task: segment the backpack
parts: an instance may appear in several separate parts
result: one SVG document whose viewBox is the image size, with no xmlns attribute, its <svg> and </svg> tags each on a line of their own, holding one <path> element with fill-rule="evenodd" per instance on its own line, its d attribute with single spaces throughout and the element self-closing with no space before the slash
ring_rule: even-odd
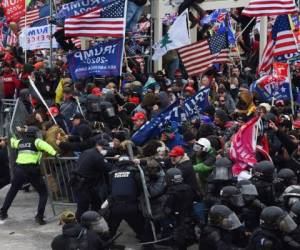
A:
<svg viewBox="0 0 300 250">
<path fill-rule="evenodd" d="M 76 237 L 71 237 L 68 239 L 67 250 L 88 250 L 89 248 L 87 233 L 87 229 L 82 229 L 79 235 L 75 238 Z"/>
</svg>

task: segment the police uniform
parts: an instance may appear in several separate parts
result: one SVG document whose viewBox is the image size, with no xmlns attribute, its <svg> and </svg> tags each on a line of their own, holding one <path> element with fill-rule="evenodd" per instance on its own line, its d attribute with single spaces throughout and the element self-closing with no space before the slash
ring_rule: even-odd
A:
<svg viewBox="0 0 300 250">
<path fill-rule="evenodd" d="M 102 199 L 99 194 L 99 191 L 106 191 L 104 190 L 98 190 L 99 185 L 102 185 L 102 189 L 105 189 L 106 185 L 105 178 L 105 172 L 108 172 L 109 164 L 105 160 L 102 154 L 101 154 L 96 147 L 86 150 L 81 154 L 77 164 L 77 168 L 71 184 L 74 190 L 74 193 L 77 204 L 76 219 L 80 222 L 81 215 L 90 208 L 95 211 L 99 211 L 102 203 L 106 198 L 104 193 Z"/>
<path fill-rule="evenodd" d="M 11 138 L 11 147 L 18 150 L 18 153 L 16 161 L 17 166 L 16 166 L 10 189 L 2 206 L 0 215 L 2 219 L 7 218 L 7 212 L 11 205 L 17 193 L 24 183 L 30 183 L 35 188 L 39 195 L 39 201 L 37 214 L 36 219 L 43 219 L 45 208 L 47 201 L 47 189 L 42 177 L 39 166 L 42 156 L 42 151 L 46 152 L 54 157 L 56 155 L 56 151 L 49 144 L 44 141 L 40 139 L 30 138 L 26 138 L 19 140 L 15 138 Z"/>
<path fill-rule="evenodd" d="M 142 189 L 141 185 L 141 181 L 138 169 L 132 166 L 134 163 L 128 160 L 123 160 L 117 163 L 117 168 L 110 173 L 111 191 L 109 201 L 110 215 L 108 220 L 110 229 L 110 233 L 112 237 L 116 234 L 117 229 L 122 221 L 125 220 L 141 240 L 142 242 L 151 241 L 151 233 L 147 233 L 145 219 L 142 214 L 138 207 L 139 202 L 138 198 Z"/>
</svg>

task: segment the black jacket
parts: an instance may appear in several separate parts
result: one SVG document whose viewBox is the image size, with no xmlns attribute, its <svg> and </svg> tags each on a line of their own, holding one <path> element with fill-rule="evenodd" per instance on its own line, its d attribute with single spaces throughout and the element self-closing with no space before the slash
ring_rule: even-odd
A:
<svg viewBox="0 0 300 250">
<path fill-rule="evenodd" d="M 72 238 L 77 238 L 83 230 L 86 230 L 80 224 L 74 223 L 68 223 L 70 224 L 65 224 L 62 229 L 62 234 L 55 237 L 52 242 L 51 245 L 52 250 L 66 250 L 70 249 L 68 247 L 70 242 Z M 95 232 L 88 230 L 86 231 L 87 235 L 86 239 L 88 243 L 88 250 L 102 250 L 103 248 L 103 243 L 99 236 Z"/>
<path fill-rule="evenodd" d="M 105 160 L 102 154 L 94 147 L 83 152 L 80 156 L 78 160 L 76 171 L 76 173 L 83 177 L 87 179 L 87 181 L 92 180 L 96 180 L 104 174 L 109 172 L 109 165 Z"/>
</svg>

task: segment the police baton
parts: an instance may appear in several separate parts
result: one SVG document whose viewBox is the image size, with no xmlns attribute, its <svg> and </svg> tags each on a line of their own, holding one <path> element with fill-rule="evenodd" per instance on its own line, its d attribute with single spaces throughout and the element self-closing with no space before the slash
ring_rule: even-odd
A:
<svg viewBox="0 0 300 250">
<path fill-rule="evenodd" d="M 157 240 L 156 232 L 154 224 L 152 220 L 152 212 L 149 197 L 150 196 L 148 191 L 145 179 L 144 171 L 143 170 L 139 164 L 137 164 L 137 166 L 139 170 L 142 183 L 143 190 L 145 203 L 148 217 L 149 215 L 150 221 L 149 219 L 150 223 L 152 232 L 153 233 L 154 241 L 158 241 Z M 128 154 L 131 161 L 133 161 L 134 157 L 132 146 L 132 143 L 127 143 L 126 147 L 127 147 Z"/>
</svg>

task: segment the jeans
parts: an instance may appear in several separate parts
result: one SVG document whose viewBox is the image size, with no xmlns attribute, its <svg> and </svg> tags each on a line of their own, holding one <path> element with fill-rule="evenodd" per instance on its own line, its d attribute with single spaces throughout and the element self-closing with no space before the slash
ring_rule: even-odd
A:
<svg viewBox="0 0 300 250">
<path fill-rule="evenodd" d="M 136 5 L 134 2 L 130 1 L 128 1 L 127 5 L 127 9 L 126 26 L 126 32 L 130 32 L 134 31 L 135 28 L 138 22 L 143 11 L 143 6 Z"/>
</svg>

